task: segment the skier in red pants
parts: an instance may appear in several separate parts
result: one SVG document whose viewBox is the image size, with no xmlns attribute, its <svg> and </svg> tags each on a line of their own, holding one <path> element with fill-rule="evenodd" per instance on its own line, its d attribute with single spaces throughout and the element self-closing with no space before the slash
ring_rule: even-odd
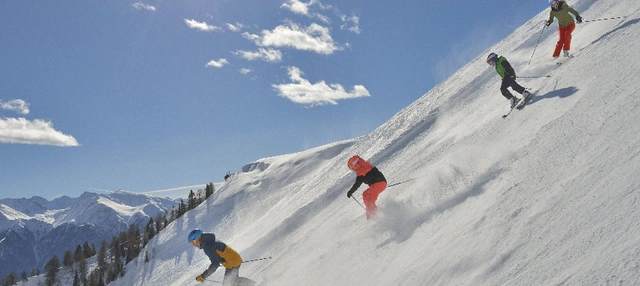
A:
<svg viewBox="0 0 640 286">
<path fill-rule="evenodd" d="M 383 174 L 374 166 L 359 156 L 355 155 L 348 160 L 348 166 L 351 170 L 355 171 L 357 176 L 355 182 L 351 188 L 347 193 L 347 197 L 351 198 L 352 194 L 360 187 L 362 183 L 369 185 L 369 188 L 363 192 L 362 196 L 366 209 L 366 218 L 368 220 L 377 213 L 377 208 L 376 201 L 380 193 L 386 189 L 387 183 Z"/>
<path fill-rule="evenodd" d="M 544 24 L 548 26 L 553 22 L 554 18 L 558 18 L 559 29 L 558 27 L 559 39 L 556 45 L 556 47 L 552 56 L 555 58 L 559 57 L 561 50 L 562 50 L 565 57 L 572 57 L 569 53 L 572 37 L 572 33 L 575 28 L 575 23 L 573 18 L 569 13 L 573 14 L 576 18 L 576 23 L 581 23 L 582 19 L 578 12 L 572 8 L 563 0 L 551 0 L 549 1 L 551 8 L 549 19 Z"/>
</svg>

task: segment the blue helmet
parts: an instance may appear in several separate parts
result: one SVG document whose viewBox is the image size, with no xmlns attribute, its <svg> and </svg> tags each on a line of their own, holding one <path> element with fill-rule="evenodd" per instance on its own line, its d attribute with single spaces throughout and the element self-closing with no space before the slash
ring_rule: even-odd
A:
<svg viewBox="0 0 640 286">
<path fill-rule="evenodd" d="M 190 243 L 197 240 L 201 237 L 202 233 L 203 232 L 199 229 L 194 229 L 188 236 L 188 242 Z"/>
<path fill-rule="evenodd" d="M 549 5 L 552 6 L 555 4 L 559 4 L 559 0 L 549 0 Z"/>
<path fill-rule="evenodd" d="M 492 53 L 489 54 L 487 58 L 487 63 L 490 65 L 492 65 L 498 61 L 498 56 L 497 54 L 492 52 Z"/>
</svg>

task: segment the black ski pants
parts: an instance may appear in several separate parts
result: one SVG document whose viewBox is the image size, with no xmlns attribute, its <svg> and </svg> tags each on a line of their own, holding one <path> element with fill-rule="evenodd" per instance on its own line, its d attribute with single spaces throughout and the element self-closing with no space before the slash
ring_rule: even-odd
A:
<svg viewBox="0 0 640 286">
<path fill-rule="evenodd" d="M 518 84 L 515 80 L 515 76 L 509 75 L 505 75 L 501 85 L 500 90 L 503 96 L 510 100 L 513 96 L 509 90 L 508 91 L 508 87 L 510 87 L 517 92 L 521 94 L 525 91 L 525 88 Z"/>
</svg>

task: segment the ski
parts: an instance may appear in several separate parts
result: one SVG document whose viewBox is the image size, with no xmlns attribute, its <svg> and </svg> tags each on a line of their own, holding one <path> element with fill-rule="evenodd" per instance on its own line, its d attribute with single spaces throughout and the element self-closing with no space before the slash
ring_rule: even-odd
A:
<svg viewBox="0 0 640 286">
<path fill-rule="evenodd" d="M 519 106 L 517 108 L 518 110 L 522 110 L 535 94 L 535 92 L 531 91 L 530 91 L 528 95 L 524 98 L 524 102 Z"/>
<path fill-rule="evenodd" d="M 519 100 L 521 101 L 519 102 L 511 108 L 510 109 L 506 114 L 502 116 L 503 119 L 510 115 L 511 112 L 516 108 L 523 104 L 524 104 L 523 100 Z"/>
<path fill-rule="evenodd" d="M 522 99 L 520 103 L 512 108 L 505 114 L 502 117 L 503 119 L 507 117 L 511 114 L 514 109 L 522 110 L 525 106 L 531 99 L 535 94 L 535 92 L 533 91 L 529 91 L 529 95 L 528 95 Z"/>
<path fill-rule="evenodd" d="M 511 112 L 512 112 L 514 108 L 511 108 L 507 113 L 502 116 L 503 119 L 509 116 Z"/>
</svg>

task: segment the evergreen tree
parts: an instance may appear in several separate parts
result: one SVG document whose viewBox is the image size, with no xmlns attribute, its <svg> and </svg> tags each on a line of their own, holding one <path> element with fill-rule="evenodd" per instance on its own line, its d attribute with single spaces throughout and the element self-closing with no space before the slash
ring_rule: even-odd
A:
<svg viewBox="0 0 640 286">
<path fill-rule="evenodd" d="M 197 206 L 197 202 L 195 192 L 194 194 L 193 190 L 190 190 L 188 197 L 188 203 L 187 210 L 189 210 L 193 209 Z"/>
<path fill-rule="evenodd" d="M 156 232 L 160 232 L 163 228 L 163 224 L 164 218 L 162 218 L 166 216 L 166 214 L 159 214 L 156 216 L 155 225 Z"/>
<path fill-rule="evenodd" d="M 80 280 L 81 280 L 83 285 L 88 285 L 87 275 L 88 273 L 88 264 L 83 255 L 81 259 L 78 263 L 78 271 L 80 276 Z"/>
<path fill-rule="evenodd" d="M 103 239 L 101 246 L 97 254 L 97 263 L 99 272 L 103 273 L 107 271 L 108 270 L 107 266 L 106 255 L 106 243 Z"/>
<path fill-rule="evenodd" d="M 26 281 L 28 280 L 28 276 L 26 272 L 26 271 L 23 270 L 21 274 L 21 281 Z"/>
<path fill-rule="evenodd" d="M 74 286 L 80 286 L 80 279 L 77 271 L 74 271 L 74 276 L 72 284 Z"/>
<path fill-rule="evenodd" d="M 156 224 L 154 222 L 153 218 L 150 218 L 148 223 L 146 229 L 147 236 L 149 240 L 153 238 L 156 234 L 156 230 L 155 228 Z"/>
<path fill-rule="evenodd" d="M 10 286 L 14 285 L 18 282 L 17 275 L 13 272 L 12 272 L 6 276 L 3 280 L 2 286 L 3 285 Z"/>
<path fill-rule="evenodd" d="M 130 226 L 127 232 L 126 242 L 127 246 L 126 255 L 126 263 L 131 261 L 139 255 L 141 246 L 140 241 L 140 237 L 141 237 L 139 229 L 136 225 L 130 225 Z"/>
<path fill-rule="evenodd" d="M 83 246 L 83 253 L 85 258 L 87 258 L 91 257 L 96 253 L 92 251 L 92 250 L 87 241 L 86 240 Z"/>
<path fill-rule="evenodd" d="M 57 275 L 60 267 L 60 263 L 58 257 L 54 255 L 45 265 L 45 285 L 50 286 L 54 285 L 57 279 Z"/>
<path fill-rule="evenodd" d="M 63 260 L 63 264 L 65 267 L 69 267 L 73 265 L 74 261 L 74 256 L 70 250 L 66 250 L 64 253 Z"/>
<path fill-rule="evenodd" d="M 209 198 L 214 192 L 215 190 L 213 184 L 214 183 L 210 183 L 206 185 L 205 190 L 205 198 Z"/>
<path fill-rule="evenodd" d="M 179 205 L 178 203 L 178 210 L 176 215 L 175 218 L 178 218 L 185 214 L 187 210 L 187 206 L 181 198 Z"/>
</svg>

